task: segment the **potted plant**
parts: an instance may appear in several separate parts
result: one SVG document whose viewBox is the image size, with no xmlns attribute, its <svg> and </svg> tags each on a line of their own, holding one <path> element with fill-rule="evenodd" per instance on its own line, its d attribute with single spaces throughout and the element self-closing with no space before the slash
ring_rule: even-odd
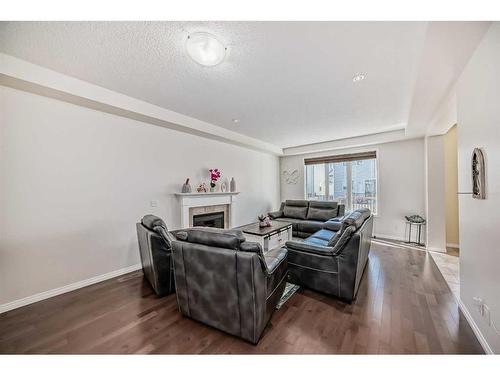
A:
<svg viewBox="0 0 500 375">
<path fill-rule="evenodd" d="M 221 172 L 216 168 L 214 169 L 209 169 L 210 177 L 210 192 L 215 192 L 216 184 L 216 183 L 221 176 Z"/>
</svg>

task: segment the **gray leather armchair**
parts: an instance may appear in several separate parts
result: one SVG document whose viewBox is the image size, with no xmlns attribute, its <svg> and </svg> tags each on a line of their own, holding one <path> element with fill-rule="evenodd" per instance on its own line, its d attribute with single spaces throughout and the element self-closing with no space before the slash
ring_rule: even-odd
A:
<svg viewBox="0 0 500 375">
<path fill-rule="evenodd" d="M 175 292 L 175 285 L 171 253 L 173 237 L 168 231 L 166 225 L 162 219 L 153 215 L 147 215 L 136 225 L 140 254 L 144 275 L 151 285 L 158 296 L 163 296 Z"/>
<path fill-rule="evenodd" d="M 373 217 L 368 209 L 359 209 L 347 216 L 341 223 L 335 222 L 325 224 L 325 228 L 318 231 L 303 241 L 287 241 L 286 246 L 288 250 L 289 268 L 289 281 L 323 293 L 333 295 L 349 302 L 355 299 L 364 270 L 367 263 L 371 243 L 373 223 Z"/>
<path fill-rule="evenodd" d="M 192 228 L 176 232 L 176 239 L 173 243 L 173 252 L 177 298 L 180 310 L 183 315 L 254 343 L 258 342 L 279 301 L 285 287 L 287 276 L 287 251 L 284 247 L 264 254 L 259 244 L 251 242 L 246 242 L 242 232 L 235 230 L 224 230 L 212 228 Z"/>
</svg>

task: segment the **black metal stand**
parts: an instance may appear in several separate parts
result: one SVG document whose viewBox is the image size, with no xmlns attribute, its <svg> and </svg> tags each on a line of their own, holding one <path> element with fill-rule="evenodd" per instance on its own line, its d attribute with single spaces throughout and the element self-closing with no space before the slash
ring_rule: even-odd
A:
<svg viewBox="0 0 500 375">
<path fill-rule="evenodd" d="M 423 223 L 416 223 L 408 221 L 406 221 L 406 224 L 409 225 L 409 229 L 408 240 L 406 243 L 411 244 L 415 244 L 419 246 L 424 246 L 423 242 L 422 244 L 421 242 L 421 238 L 422 226 L 426 225 L 425 224 L 425 222 Z M 411 241 L 411 235 L 412 227 L 414 224 L 417 228 L 417 233 L 416 237 L 417 241 Z"/>
</svg>

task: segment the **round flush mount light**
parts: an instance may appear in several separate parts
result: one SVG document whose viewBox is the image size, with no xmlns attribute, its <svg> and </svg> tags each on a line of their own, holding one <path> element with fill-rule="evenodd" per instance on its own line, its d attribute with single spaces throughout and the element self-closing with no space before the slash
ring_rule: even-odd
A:
<svg viewBox="0 0 500 375">
<path fill-rule="evenodd" d="M 237 124 L 241 121 L 238 119 L 232 119 L 232 122 L 235 124 Z"/>
<path fill-rule="evenodd" d="M 354 83 L 360 82 L 361 81 L 365 79 L 366 78 L 366 74 L 360 73 L 361 74 L 357 74 L 352 78 L 354 79 L 352 79 Z"/>
<path fill-rule="evenodd" d="M 186 43 L 186 48 L 187 52 L 192 59 L 199 64 L 205 66 L 213 66 L 217 65 L 223 61 L 225 57 L 227 48 L 214 36 L 208 33 L 193 33 L 188 36 Z"/>
</svg>

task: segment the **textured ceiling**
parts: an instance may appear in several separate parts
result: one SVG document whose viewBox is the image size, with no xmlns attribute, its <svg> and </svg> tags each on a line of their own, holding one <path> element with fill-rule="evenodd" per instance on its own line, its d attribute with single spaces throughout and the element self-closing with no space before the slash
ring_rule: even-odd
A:
<svg viewBox="0 0 500 375">
<path fill-rule="evenodd" d="M 374 133 L 403 127 L 407 122 L 427 24 L 423 22 L 51 22 L 1 22 L 0 27 L 0 51 L 71 76 L 255 138 L 285 147 Z M 188 34 L 197 31 L 211 32 L 228 46 L 229 52 L 225 62 L 215 67 L 202 67 L 191 60 L 185 52 L 184 43 Z M 367 79 L 357 84 L 352 83 L 352 77 L 359 72 L 366 73 Z M 241 120 L 237 125 L 232 122 L 233 117 Z"/>
</svg>

